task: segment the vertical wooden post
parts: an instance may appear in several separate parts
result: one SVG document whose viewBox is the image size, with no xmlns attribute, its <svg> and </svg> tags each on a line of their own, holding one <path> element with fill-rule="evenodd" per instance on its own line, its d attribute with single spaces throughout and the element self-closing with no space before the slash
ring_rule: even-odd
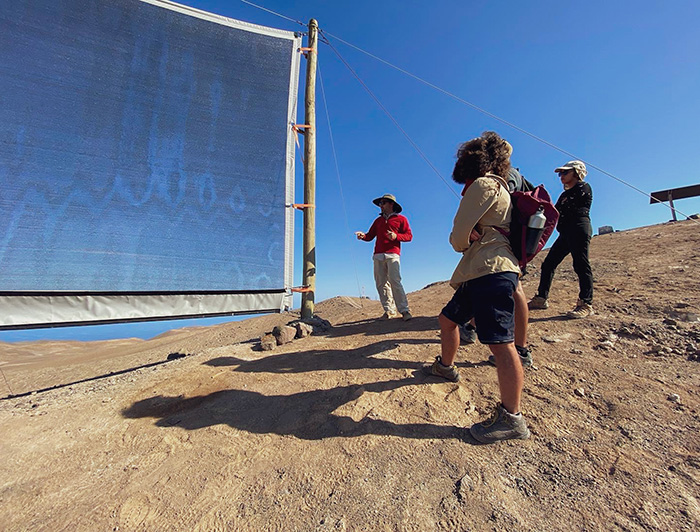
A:
<svg viewBox="0 0 700 532">
<path fill-rule="evenodd" d="M 313 317 L 314 313 L 316 274 L 315 243 L 315 219 L 316 197 L 315 189 L 316 175 L 315 81 L 316 83 L 318 23 L 313 18 L 309 22 L 307 61 L 305 96 L 305 124 L 309 127 L 305 129 L 304 142 L 304 203 L 308 205 L 304 210 L 303 229 L 303 254 L 304 258 L 303 273 L 303 284 L 309 291 L 302 293 L 301 315 L 303 320 Z"/>
<path fill-rule="evenodd" d="M 673 197 L 672 190 L 668 190 L 668 201 L 670 205 L 671 211 L 672 211 L 673 221 L 677 221 L 677 217 L 673 202 Z"/>
</svg>

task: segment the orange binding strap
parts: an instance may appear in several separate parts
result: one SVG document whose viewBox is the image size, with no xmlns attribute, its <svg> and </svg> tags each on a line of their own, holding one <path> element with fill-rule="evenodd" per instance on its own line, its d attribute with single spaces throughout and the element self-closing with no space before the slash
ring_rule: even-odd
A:
<svg viewBox="0 0 700 532">
<path fill-rule="evenodd" d="M 310 204 L 291 204 L 292 207 L 299 210 L 302 210 L 306 208 L 312 208 L 316 205 Z"/>
<path fill-rule="evenodd" d="M 292 129 L 294 133 L 295 137 L 295 141 L 298 148 L 300 148 L 300 145 L 298 135 L 300 134 L 304 135 L 305 133 L 306 132 L 302 130 L 312 127 L 310 125 L 300 124 L 292 124 Z"/>
<path fill-rule="evenodd" d="M 294 124 L 293 123 L 292 128 L 296 133 L 302 134 L 306 133 L 302 130 L 305 129 L 310 129 L 311 127 L 310 125 L 302 124 Z"/>
<path fill-rule="evenodd" d="M 291 292 L 307 293 L 312 291 L 310 287 L 306 286 L 301 286 L 303 287 L 297 287 L 291 288 Z"/>
</svg>

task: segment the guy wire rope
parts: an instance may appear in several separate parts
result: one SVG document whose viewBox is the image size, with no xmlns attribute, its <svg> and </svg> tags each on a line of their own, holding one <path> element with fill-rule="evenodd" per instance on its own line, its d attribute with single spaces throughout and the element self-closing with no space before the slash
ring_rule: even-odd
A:
<svg viewBox="0 0 700 532">
<path fill-rule="evenodd" d="M 583 161 L 586 165 L 653 200 L 652 195 L 648 193 L 607 171 L 544 139 L 482 108 L 432 83 L 365 50 L 331 33 L 319 28 L 319 32 L 323 37 L 322 41 L 329 45 L 336 54 L 340 58 L 380 106 L 388 114 L 382 105 L 343 59 L 329 41 L 327 36 L 330 36 L 348 46 L 400 72 L 489 117 L 515 130 L 520 132 L 541 143 L 569 157 Z M 303 25 L 303 23 L 280 14 L 268 9 L 252 3 L 247 0 L 241 0 L 242 2 L 275 15 L 284 19 Z M 656 200 L 672 211 L 674 210 L 700 226 L 700 221 L 693 219 L 687 214 L 661 200 Z M 416 146 L 414 145 L 421 155 L 446 184 L 447 183 L 441 175 Z M 391 118 L 412 144 L 414 144 L 403 130 L 390 115 Z M 450 190 L 456 194 L 450 185 Z"/>
<path fill-rule="evenodd" d="M 330 36 L 348 46 L 416 80 L 477 111 L 488 116 L 509 127 L 526 135 L 539 142 L 552 148 L 569 157 L 583 161 L 586 165 L 615 180 L 643 195 L 651 199 L 654 199 L 650 194 L 629 183 L 607 171 L 544 139 L 498 116 L 422 78 L 350 43 L 329 32 L 319 29 L 319 32 L 324 35 L 326 43 L 332 47 L 325 36 Z M 664 201 L 656 200 L 660 203 L 700 225 L 700 222 L 691 218 L 686 214 Z"/>
<path fill-rule="evenodd" d="M 318 29 L 323 38 L 322 41 L 329 45 L 332 50 L 340 60 L 353 75 L 372 98 L 399 130 L 418 153 L 448 188 L 453 195 L 459 200 L 460 198 L 459 194 L 455 191 L 453 187 L 443 176 L 398 122 L 358 75 L 325 36 L 323 30 Z"/>
<path fill-rule="evenodd" d="M 247 0 L 239 0 L 246 4 L 256 8 L 267 12 L 289 21 L 296 23 L 305 27 L 305 29 L 308 25 L 298 20 L 293 19 L 269 9 L 259 5 L 253 3 Z"/>
<path fill-rule="evenodd" d="M 341 202 L 343 209 L 345 220 L 347 235 L 351 234 L 349 223 L 349 219 L 340 175 L 338 162 L 331 123 L 321 69 L 320 61 L 318 63 L 318 71 L 324 108 L 328 126 L 330 142 L 336 171 L 336 175 L 339 187 Z M 358 292 L 362 305 L 362 292 L 353 249 L 353 246 L 350 246 L 350 253 L 357 284 L 358 286 Z"/>
</svg>

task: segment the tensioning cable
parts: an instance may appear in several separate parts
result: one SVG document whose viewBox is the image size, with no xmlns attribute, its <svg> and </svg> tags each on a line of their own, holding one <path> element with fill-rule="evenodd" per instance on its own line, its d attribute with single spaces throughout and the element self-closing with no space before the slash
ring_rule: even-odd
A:
<svg viewBox="0 0 700 532">
<path fill-rule="evenodd" d="M 328 36 L 372 58 L 457 101 L 565 155 L 573 159 L 581 160 L 588 166 L 641 194 L 651 199 L 655 199 L 652 195 L 590 162 L 500 117 L 464 99 L 404 69 L 357 46 L 331 33 L 319 28 L 319 33 L 322 37 L 322 42 L 329 45 L 334 52 L 368 92 L 375 101 L 389 117 L 432 169 L 457 197 L 459 196 L 398 123 L 342 57 L 329 41 Z M 262 10 L 284 19 L 306 27 L 304 23 L 253 3 L 248 0 L 241 0 L 243 3 Z M 661 200 L 655 200 L 659 203 L 700 225 L 700 221 L 690 218 L 689 215 Z"/>
<path fill-rule="evenodd" d="M 259 5 L 253 3 L 247 0 L 239 0 L 246 4 L 256 8 L 274 15 L 297 24 L 307 27 L 308 25 L 298 20 L 296 20 L 281 14 Z"/>
<path fill-rule="evenodd" d="M 348 46 L 434 89 L 455 100 L 515 130 L 520 132 L 541 143 L 573 159 L 581 160 L 588 166 L 651 199 L 655 199 L 648 193 L 590 162 L 504 119 L 456 95 L 412 73 L 389 62 L 329 32 L 319 29 L 319 32 L 326 36 L 330 36 Z M 691 218 L 686 214 L 666 202 L 657 199 L 656 202 L 663 204 L 672 211 L 675 211 L 696 223 L 700 226 L 700 221 Z M 338 53 L 330 43 L 327 37 L 325 41 L 338 56 Z"/>
<path fill-rule="evenodd" d="M 340 54 L 332 44 L 325 36 L 323 31 L 319 28 L 319 33 L 322 37 L 321 41 L 328 45 L 340 60 L 358 81 L 387 116 L 394 124 L 423 159 L 448 188 L 453 195 L 459 199 L 459 195 L 424 153 L 387 109 L 355 71 Z"/>
<path fill-rule="evenodd" d="M 341 202 L 344 214 L 347 235 L 351 234 L 349 223 L 349 219 L 342 185 L 334 139 L 325 91 L 321 70 L 320 61 L 317 61 L 317 67 L 320 81 L 321 91 L 328 128 L 330 141 L 340 194 Z M 362 292 L 354 254 L 352 245 L 350 248 L 350 254 L 358 288 L 358 293 L 362 303 Z"/>
</svg>

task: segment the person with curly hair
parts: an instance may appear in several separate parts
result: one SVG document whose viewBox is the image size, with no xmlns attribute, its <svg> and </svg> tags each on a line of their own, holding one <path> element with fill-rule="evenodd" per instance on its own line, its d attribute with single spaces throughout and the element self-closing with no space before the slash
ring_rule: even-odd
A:
<svg viewBox="0 0 700 532">
<path fill-rule="evenodd" d="M 528 301 L 521 282 L 519 281 L 514 294 L 515 308 L 515 346 L 520 358 L 523 367 L 526 368 L 533 366 L 533 359 L 531 351 L 528 346 L 528 328 L 529 314 Z M 535 187 L 521 175 L 519 169 L 511 167 L 508 173 L 507 181 L 508 189 L 511 194 L 517 191 L 524 191 L 531 190 Z M 473 319 L 466 324 L 459 326 L 460 342 L 466 344 L 471 344 L 475 343 L 477 339 L 476 329 Z M 495 366 L 496 362 L 494 355 L 489 355 L 488 362 Z"/>
<path fill-rule="evenodd" d="M 567 313 L 567 317 L 571 319 L 585 318 L 594 314 L 592 305 L 593 293 L 593 279 L 589 256 L 589 248 L 592 232 L 590 213 L 593 196 L 591 186 L 584 181 L 587 171 L 585 164 L 581 161 L 575 160 L 555 169 L 565 190 L 557 200 L 556 207 L 560 214 L 557 226 L 559 234 L 542 264 L 540 280 L 537 293 L 528 304 L 529 310 L 548 309 L 548 296 L 556 269 L 568 254 L 572 255 L 573 267 L 579 281 L 579 295 L 575 308 Z"/>
<path fill-rule="evenodd" d="M 458 326 L 474 318 L 478 337 L 481 343 L 488 345 L 495 359 L 501 399 L 490 419 L 473 425 L 470 429 L 471 435 L 480 442 L 487 443 L 511 439 L 527 439 L 531 434 L 520 411 L 520 403 L 524 377 L 522 364 L 514 343 L 515 313 L 514 293 L 518 284 L 520 269 L 508 238 L 501 231 L 508 232 L 511 219 L 511 200 L 506 179 L 510 166 L 511 146 L 496 133 L 487 131 L 459 147 L 452 177 L 455 182 L 464 185 L 463 196 L 456 214 L 449 240 L 455 251 L 463 254 L 450 282 L 456 293 L 443 309 L 438 319 L 441 331 L 441 353 L 433 363 L 423 367 L 424 373 L 456 382 L 460 378 L 454 363 L 460 341 Z"/>
</svg>

